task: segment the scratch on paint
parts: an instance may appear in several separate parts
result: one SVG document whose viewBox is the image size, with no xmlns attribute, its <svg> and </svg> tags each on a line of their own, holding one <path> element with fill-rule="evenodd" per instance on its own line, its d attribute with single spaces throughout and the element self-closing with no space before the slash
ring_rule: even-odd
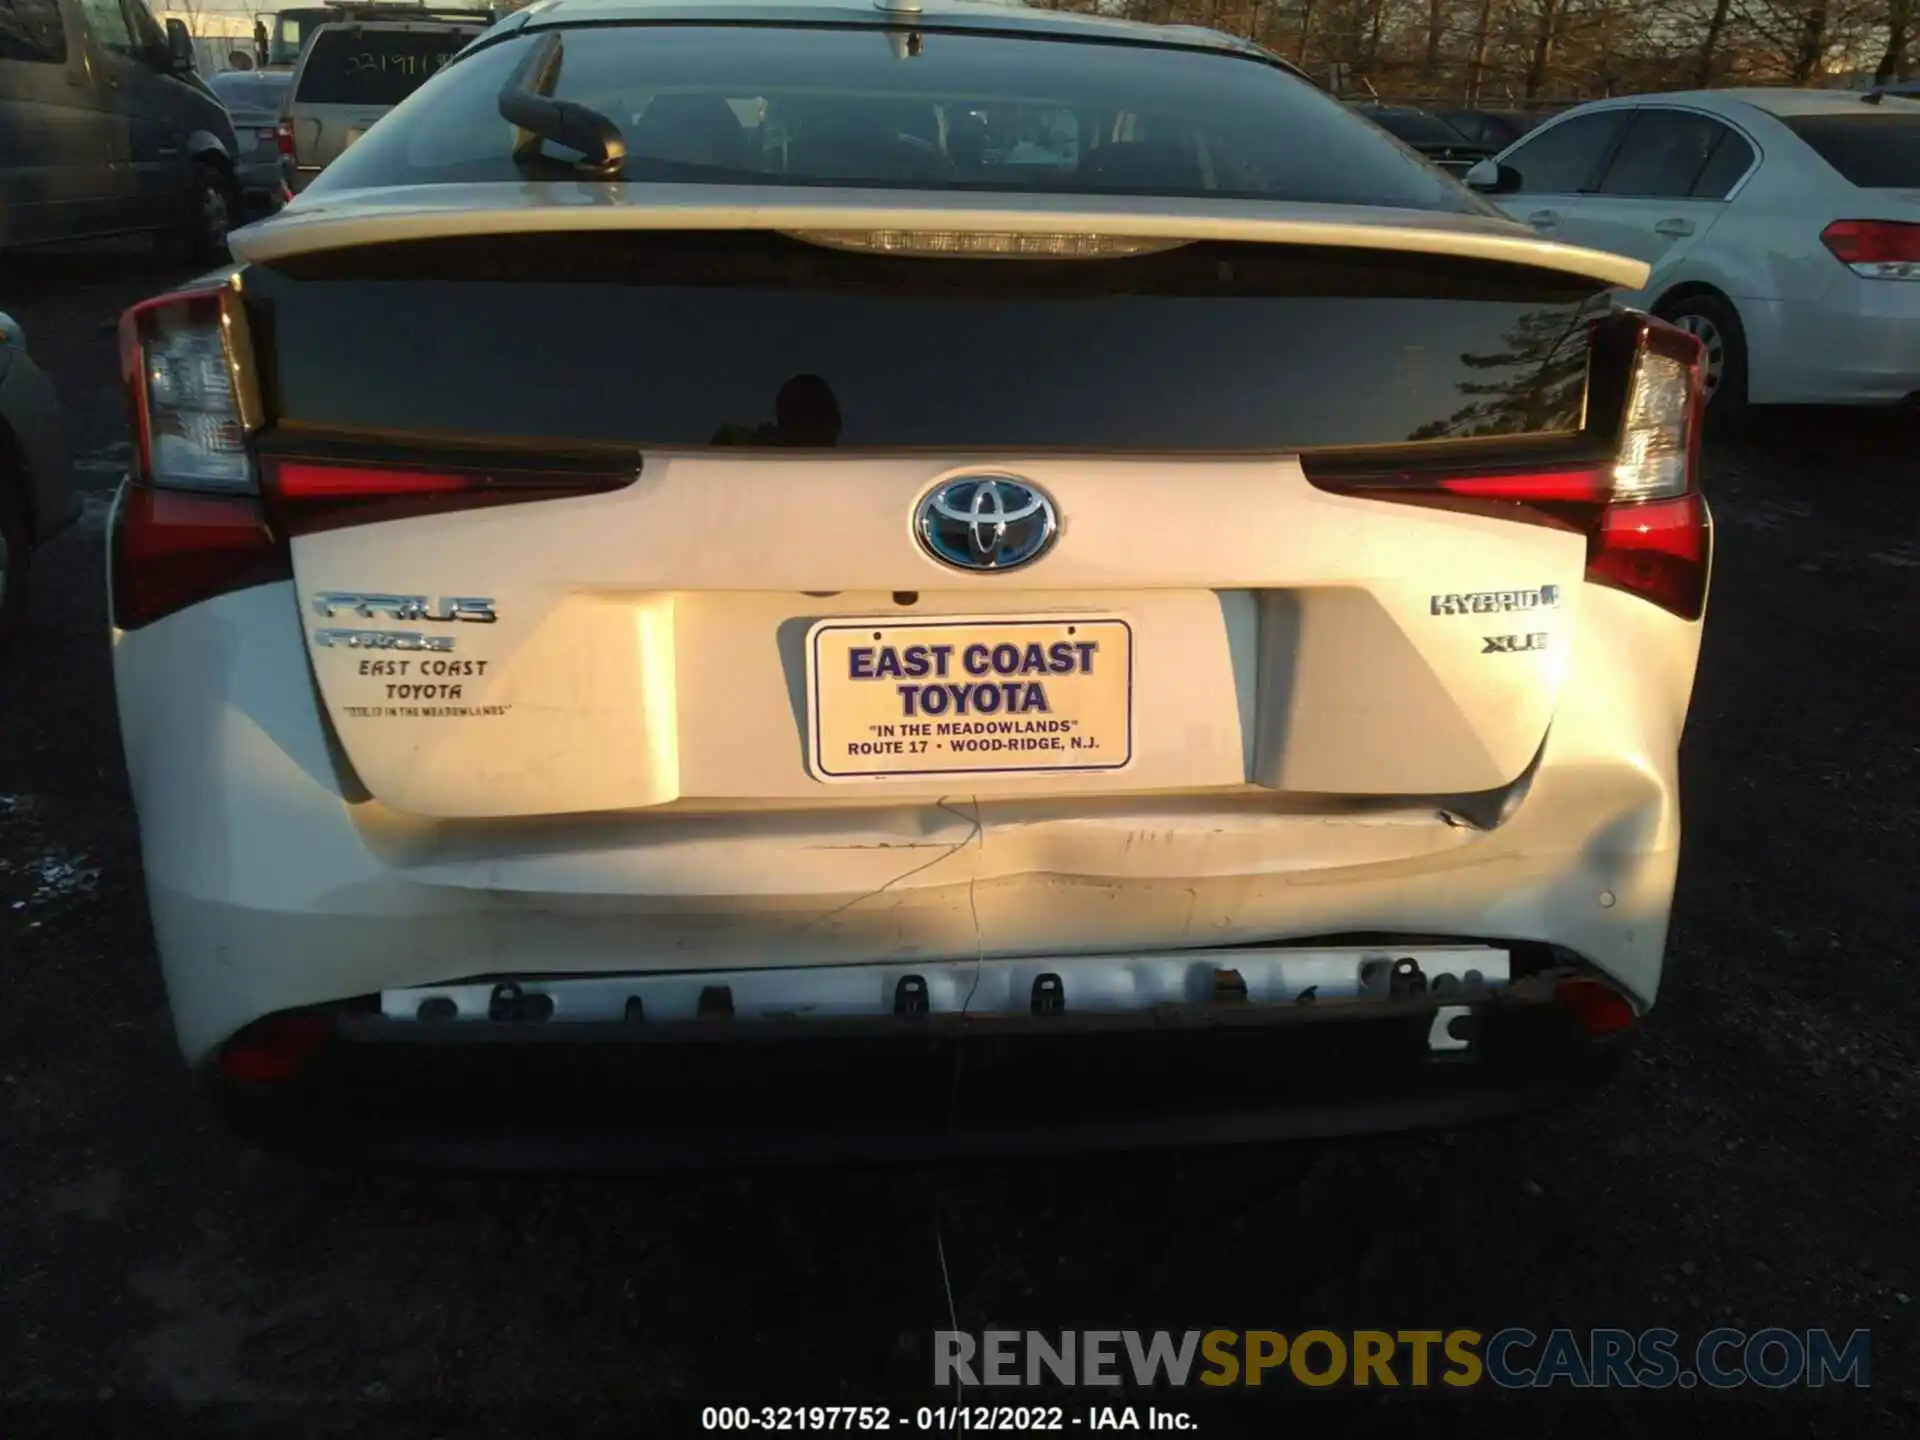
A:
<svg viewBox="0 0 1920 1440">
<path fill-rule="evenodd" d="M 802 934 L 827 924 L 854 907 L 885 894 L 894 886 L 950 858 L 977 840 L 984 844 L 984 828 L 977 814 L 969 815 L 950 806 L 943 800 L 936 802 L 936 807 L 969 822 L 969 833 L 956 842 L 905 842 L 899 848 L 907 849 L 939 848 L 941 853 L 896 875 L 874 890 L 863 893 L 799 925 L 795 933 Z M 845 848 L 896 848 L 887 846 L 875 847 L 840 847 Z"/>
<path fill-rule="evenodd" d="M 837 851 L 947 849 L 956 848 L 947 842 L 935 841 L 903 841 L 897 842 L 853 843 L 841 844 L 822 844 L 807 847 L 814 850 Z M 960 844 L 968 843 L 963 840 Z"/>
</svg>

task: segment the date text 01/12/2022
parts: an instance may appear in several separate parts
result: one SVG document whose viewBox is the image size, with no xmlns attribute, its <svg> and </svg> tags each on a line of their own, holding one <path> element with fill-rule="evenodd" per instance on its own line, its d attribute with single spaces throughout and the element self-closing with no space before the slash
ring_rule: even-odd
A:
<svg viewBox="0 0 1920 1440">
<path fill-rule="evenodd" d="M 906 1410 L 883 1406 L 706 1406 L 700 1414 L 703 1431 L 769 1432 L 901 1432 L 951 1434 L 957 1432 L 1006 1433 L 1092 1431 L 1144 1431 L 1172 1433 L 1198 1429 L 1191 1415 L 1183 1411 L 1125 1404 L 1070 1408 L 1054 1405 L 1023 1406 L 939 1405 Z"/>
<path fill-rule="evenodd" d="M 882 620 L 832 620 L 814 625 L 808 643 L 811 769 L 822 780 L 1007 772 L 1117 770 L 1131 760 L 1133 633 L 1125 619 L 983 617 L 900 624 Z"/>
</svg>

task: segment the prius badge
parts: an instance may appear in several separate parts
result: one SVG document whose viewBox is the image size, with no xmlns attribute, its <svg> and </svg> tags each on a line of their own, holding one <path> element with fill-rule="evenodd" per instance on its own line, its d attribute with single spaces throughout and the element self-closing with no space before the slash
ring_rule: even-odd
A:
<svg viewBox="0 0 1920 1440">
<path fill-rule="evenodd" d="M 1037 561 L 1053 544 L 1058 532 L 1058 518 L 1051 500 L 1040 490 L 1010 475 L 978 474 L 942 483 L 920 501 L 915 514 L 915 531 L 920 544 L 934 558 L 954 568 L 975 571 L 1007 571 Z"/>
</svg>

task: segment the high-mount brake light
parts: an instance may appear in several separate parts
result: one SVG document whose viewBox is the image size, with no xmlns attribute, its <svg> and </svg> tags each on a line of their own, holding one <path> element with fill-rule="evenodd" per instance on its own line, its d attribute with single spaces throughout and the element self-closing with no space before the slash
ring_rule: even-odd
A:
<svg viewBox="0 0 1920 1440">
<path fill-rule="evenodd" d="M 948 230 L 801 230 L 788 232 L 792 238 L 829 248 L 865 253 L 923 257 L 1025 258 L 1036 259 L 1091 259 L 1131 257 L 1161 253 L 1189 243 L 1183 240 L 1159 237 L 1074 233 L 1044 233 Z"/>
<path fill-rule="evenodd" d="M 1364 458 L 1340 463 L 1309 455 L 1302 460 L 1309 479 L 1320 489 L 1367 498 L 1427 505 L 1472 505 L 1517 519 L 1577 528 L 1588 537 L 1586 581 L 1635 594 L 1686 620 L 1703 614 L 1711 547 L 1709 517 L 1697 484 L 1699 444 L 1704 410 L 1704 352 L 1695 337 L 1650 316 L 1628 315 L 1608 323 L 1632 327 L 1631 371 L 1623 392 L 1615 453 L 1611 460 L 1555 467 L 1428 464 L 1401 470 L 1375 468 Z"/>
</svg>

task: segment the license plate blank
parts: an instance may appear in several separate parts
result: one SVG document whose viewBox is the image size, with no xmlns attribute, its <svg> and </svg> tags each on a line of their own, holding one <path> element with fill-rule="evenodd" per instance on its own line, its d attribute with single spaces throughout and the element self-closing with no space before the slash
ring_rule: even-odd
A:
<svg viewBox="0 0 1920 1440">
<path fill-rule="evenodd" d="M 808 633 L 809 769 L 820 781 L 1048 772 L 1110 771 L 1124 768 L 1132 759 L 1133 630 L 1120 616 L 993 617 L 948 620 L 836 619 L 818 622 Z"/>
</svg>

